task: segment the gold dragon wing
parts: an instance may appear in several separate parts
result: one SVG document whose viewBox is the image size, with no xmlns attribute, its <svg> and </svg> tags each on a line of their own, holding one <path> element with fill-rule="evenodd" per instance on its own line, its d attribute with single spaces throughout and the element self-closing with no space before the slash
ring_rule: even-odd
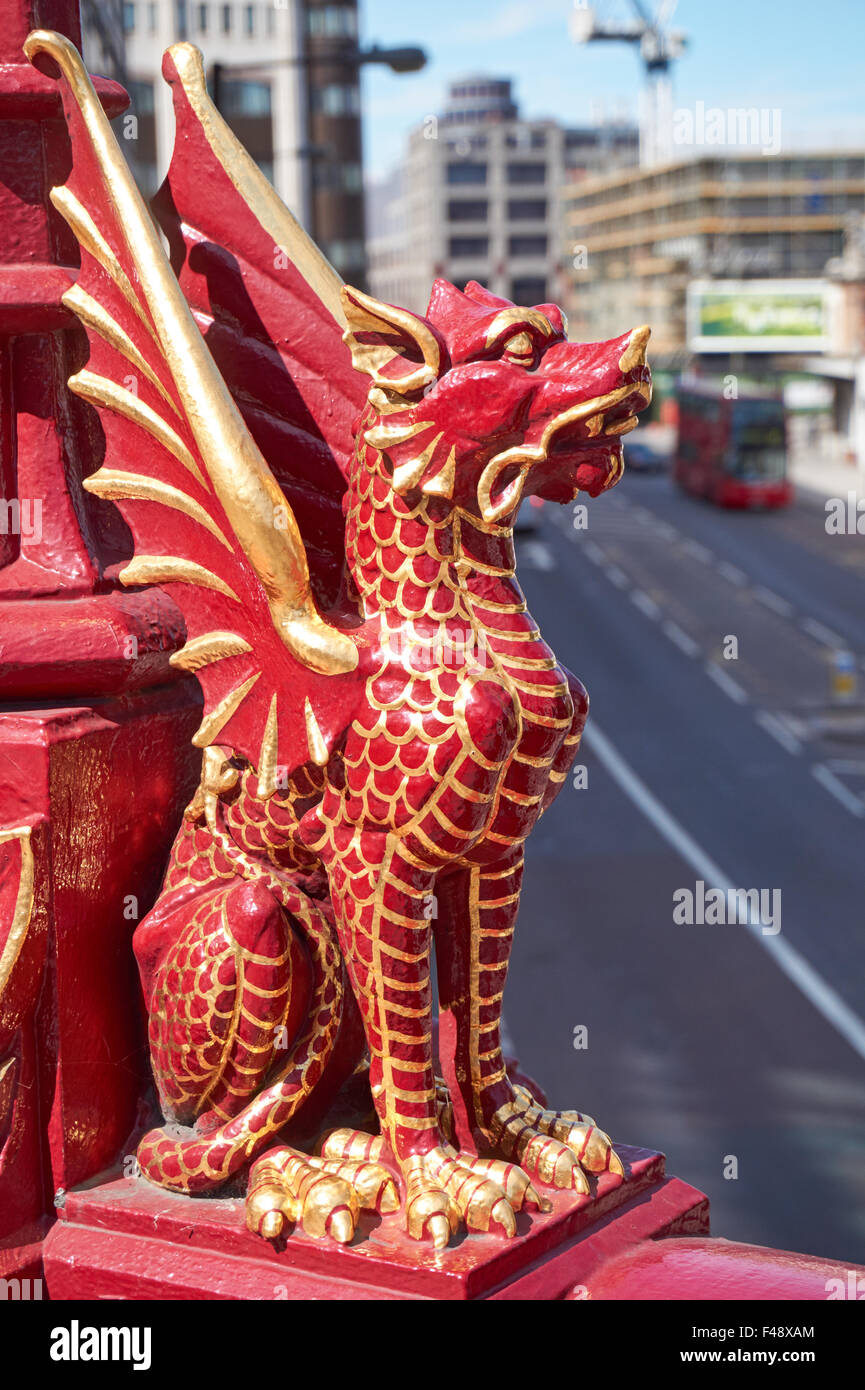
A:
<svg viewBox="0 0 865 1390">
<path fill-rule="evenodd" d="M 211 355 L 116 141 L 77 50 L 62 34 L 35 30 L 24 45 L 30 61 L 52 59 L 59 69 L 73 165 L 66 183 L 52 191 L 52 201 L 74 231 L 81 249 L 81 273 L 63 299 L 87 330 L 90 352 L 87 367 L 70 379 L 69 388 L 98 409 L 105 436 L 104 464 L 83 483 L 89 492 L 117 503 L 133 534 L 136 552 L 119 577 L 125 585 L 158 584 L 167 588 L 185 616 L 188 640 L 172 661 L 197 675 L 204 694 L 204 718 L 192 741 L 202 748 L 218 741 L 257 768 L 261 795 L 273 794 L 280 769 L 290 771 L 311 757 L 320 764 L 348 721 L 359 693 L 358 652 L 345 611 L 323 616 L 315 599 L 305 547 L 295 515 Z M 338 306 L 339 280 L 308 239 L 304 248 L 318 301 Z M 212 107 L 204 115 L 218 126 L 221 119 Z"/>
</svg>

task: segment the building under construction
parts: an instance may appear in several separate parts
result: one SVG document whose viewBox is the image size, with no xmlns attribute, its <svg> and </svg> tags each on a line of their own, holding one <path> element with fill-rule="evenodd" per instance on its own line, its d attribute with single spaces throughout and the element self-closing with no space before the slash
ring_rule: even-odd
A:
<svg viewBox="0 0 865 1390">
<path fill-rule="evenodd" d="M 566 186 L 563 195 L 566 250 L 572 270 L 566 305 L 573 335 L 581 339 L 601 338 L 620 325 L 646 321 L 653 325 L 653 360 L 680 357 L 687 349 L 686 305 L 689 282 L 702 278 L 731 280 L 823 277 L 829 259 L 841 255 L 845 228 L 851 216 L 865 211 L 865 154 L 836 152 L 767 157 L 749 154 L 721 154 L 685 160 L 654 168 L 620 169 Z"/>
</svg>

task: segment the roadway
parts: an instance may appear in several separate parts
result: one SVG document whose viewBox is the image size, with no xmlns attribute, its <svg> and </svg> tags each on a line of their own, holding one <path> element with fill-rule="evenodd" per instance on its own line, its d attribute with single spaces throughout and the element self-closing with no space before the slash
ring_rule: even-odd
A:
<svg viewBox="0 0 865 1390">
<path fill-rule="evenodd" d="M 545 506 L 537 533 L 518 540 L 518 575 L 546 638 L 591 692 L 592 710 L 580 758 L 589 779 L 584 790 L 567 784 L 529 841 L 527 877 L 504 1010 L 516 1053 L 557 1105 L 584 1108 L 618 1139 L 665 1150 L 669 1169 L 710 1195 L 716 1235 L 865 1263 L 865 702 L 835 709 L 830 694 L 831 653 L 843 646 L 865 664 L 865 538 L 826 535 L 823 511 L 803 502 L 774 515 L 726 513 L 677 493 L 668 478 L 628 475 L 617 490 L 588 505 L 588 529 L 574 530 L 570 509 Z M 672 894 L 703 882 L 781 892 L 781 931 L 767 934 L 758 924 L 677 925 Z M 588 1028 L 588 1048 L 572 1046 L 577 1026 Z"/>
</svg>

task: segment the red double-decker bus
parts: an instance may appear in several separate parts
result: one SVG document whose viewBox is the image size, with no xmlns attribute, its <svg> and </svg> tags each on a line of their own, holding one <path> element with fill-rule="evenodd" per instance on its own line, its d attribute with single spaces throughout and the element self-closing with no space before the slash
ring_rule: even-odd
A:
<svg viewBox="0 0 865 1390">
<path fill-rule="evenodd" d="M 786 505 L 792 500 L 793 490 L 786 471 L 786 414 L 781 394 L 743 389 L 735 398 L 728 399 L 719 383 L 697 379 L 681 380 L 677 388 L 678 436 L 672 475 L 681 487 L 720 506 L 735 508 L 766 508 Z"/>
</svg>

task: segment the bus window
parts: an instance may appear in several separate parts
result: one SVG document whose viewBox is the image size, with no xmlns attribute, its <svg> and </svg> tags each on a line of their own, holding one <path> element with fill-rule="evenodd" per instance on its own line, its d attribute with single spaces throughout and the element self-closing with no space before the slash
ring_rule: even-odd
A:
<svg viewBox="0 0 865 1390">
<path fill-rule="evenodd" d="M 731 475 L 743 480 L 779 480 L 784 477 L 786 462 L 785 417 L 783 403 L 776 402 L 738 401 L 733 413 L 733 429 L 726 470 Z"/>
</svg>

